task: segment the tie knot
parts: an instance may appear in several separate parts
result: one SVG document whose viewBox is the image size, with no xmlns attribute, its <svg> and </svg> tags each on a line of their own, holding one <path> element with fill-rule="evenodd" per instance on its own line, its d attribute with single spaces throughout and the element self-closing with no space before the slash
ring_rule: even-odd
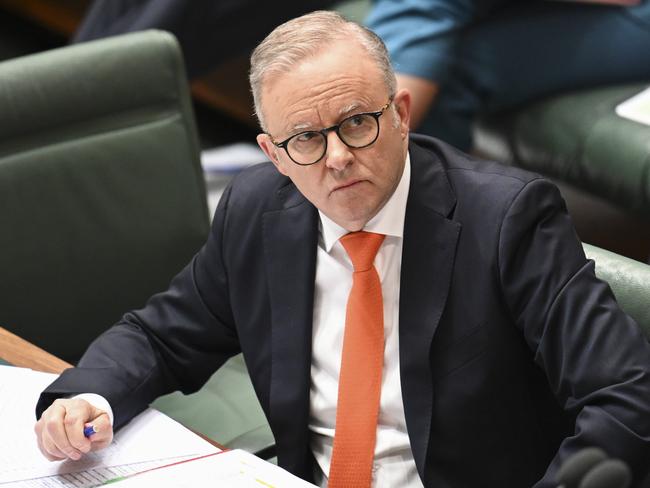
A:
<svg viewBox="0 0 650 488">
<path fill-rule="evenodd" d="M 340 240 L 347 253 L 352 261 L 355 272 L 365 271 L 372 268 L 375 257 L 379 248 L 386 235 L 362 231 L 345 234 Z"/>
</svg>

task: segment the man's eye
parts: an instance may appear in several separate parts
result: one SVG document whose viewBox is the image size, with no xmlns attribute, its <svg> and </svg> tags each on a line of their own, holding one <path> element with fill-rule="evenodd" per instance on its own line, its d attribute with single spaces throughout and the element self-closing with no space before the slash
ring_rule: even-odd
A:
<svg viewBox="0 0 650 488">
<path fill-rule="evenodd" d="M 296 142 L 304 143 L 305 142 L 309 142 L 313 140 L 318 134 L 315 132 L 304 132 L 306 133 L 298 134 L 295 138 Z"/>
<path fill-rule="evenodd" d="M 365 121 L 365 117 L 362 115 L 355 115 L 357 116 L 353 116 L 348 119 L 347 124 L 351 127 L 358 127 L 363 125 Z"/>
</svg>

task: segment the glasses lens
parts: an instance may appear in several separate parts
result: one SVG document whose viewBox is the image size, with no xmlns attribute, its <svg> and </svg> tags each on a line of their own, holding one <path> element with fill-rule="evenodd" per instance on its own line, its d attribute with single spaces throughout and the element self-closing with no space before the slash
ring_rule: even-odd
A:
<svg viewBox="0 0 650 488">
<path fill-rule="evenodd" d="M 309 131 L 294 135 L 288 142 L 287 147 L 287 151 L 290 157 L 297 163 L 306 165 L 311 164 L 321 159 L 325 151 L 326 145 L 326 141 L 325 137 L 322 133 L 315 131 Z"/>
<path fill-rule="evenodd" d="M 373 115 L 365 114 L 358 114 L 345 119 L 340 125 L 339 134 L 344 143 L 352 147 L 358 148 L 366 146 L 372 143 L 377 138 L 379 126 L 378 121 Z"/>
</svg>

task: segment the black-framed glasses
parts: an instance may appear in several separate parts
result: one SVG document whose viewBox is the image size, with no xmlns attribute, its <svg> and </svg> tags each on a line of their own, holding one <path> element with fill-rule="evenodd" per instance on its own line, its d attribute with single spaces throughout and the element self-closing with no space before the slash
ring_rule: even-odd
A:
<svg viewBox="0 0 650 488">
<path fill-rule="evenodd" d="M 377 140 L 379 133 L 379 118 L 392 102 L 392 98 L 378 111 L 354 114 L 344 119 L 336 125 L 319 130 L 304 131 L 293 135 L 281 142 L 275 142 L 272 138 L 272 143 L 277 147 L 284 149 L 291 160 L 298 165 L 305 166 L 311 165 L 320 161 L 327 152 L 327 133 L 335 131 L 340 140 L 350 148 L 359 149 L 369 146 Z"/>
</svg>

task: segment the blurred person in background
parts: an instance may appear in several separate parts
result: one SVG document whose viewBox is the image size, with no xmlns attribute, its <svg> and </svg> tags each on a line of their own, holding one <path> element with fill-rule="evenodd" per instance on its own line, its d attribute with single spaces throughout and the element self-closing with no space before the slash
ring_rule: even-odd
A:
<svg viewBox="0 0 650 488">
<path fill-rule="evenodd" d="M 650 79 L 650 0 L 519 1 L 503 0 L 376 0 L 365 23 L 386 42 L 398 79 L 398 86 L 408 88 L 412 95 L 411 128 L 442 139 L 464 150 L 470 150 L 472 143 L 472 126 L 478 114 L 506 110 L 550 94 L 603 85 Z"/>
</svg>

